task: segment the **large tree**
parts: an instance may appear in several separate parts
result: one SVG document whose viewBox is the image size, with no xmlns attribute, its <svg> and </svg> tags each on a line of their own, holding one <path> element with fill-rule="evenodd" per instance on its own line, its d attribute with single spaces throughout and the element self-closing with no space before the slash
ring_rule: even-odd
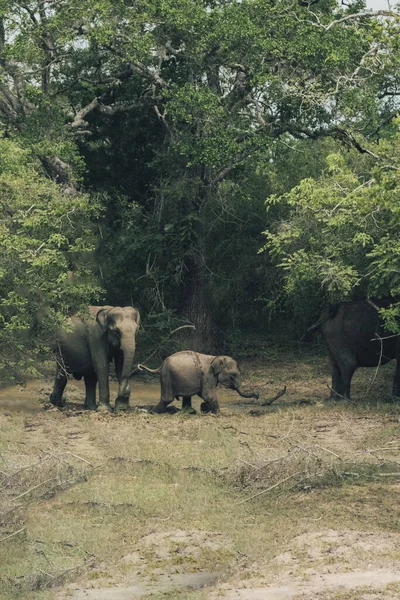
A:
<svg viewBox="0 0 400 600">
<path fill-rule="evenodd" d="M 107 228 L 114 231 L 106 249 L 115 256 L 109 265 L 113 279 L 129 271 L 135 270 L 134 278 L 152 285 L 159 309 L 175 308 L 198 328 L 191 347 L 211 350 L 215 343 L 209 282 L 216 275 L 215 230 L 219 218 L 226 225 L 228 212 L 235 211 L 249 192 L 252 173 L 267 193 L 271 192 L 268 164 L 273 172 L 280 143 L 331 136 L 379 160 L 366 138 L 360 138 L 360 131 L 375 140 L 396 111 L 398 87 L 398 15 L 390 11 L 367 12 L 362 1 L 339 7 L 335 0 L 309 2 L 251 0 L 215 2 L 200 0 L 144 0 L 138 3 L 125 0 L 89 0 L 84 3 L 73 0 L 3 0 L 0 39 L 3 76 L 0 88 L 0 114 L 8 135 L 18 134 L 40 160 L 47 175 L 66 186 L 80 185 L 71 177 L 79 163 L 76 152 L 78 146 L 89 169 L 85 182 L 103 193 Z M 258 177 L 260 167 L 267 175 Z M 255 196 L 263 198 L 259 187 Z"/>
</svg>

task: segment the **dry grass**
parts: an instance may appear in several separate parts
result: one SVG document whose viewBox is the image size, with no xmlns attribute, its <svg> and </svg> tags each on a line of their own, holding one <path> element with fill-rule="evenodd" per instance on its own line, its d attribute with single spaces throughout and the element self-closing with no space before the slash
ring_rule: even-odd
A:
<svg viewBox="0 0 400 600">
<path fill-rule="evenodd" d="M 48 499 L 63 491 L 88 479 L 93 470 L 93 465 L 88 461 L 67 451 L 56 454 L 44 449 L 39 456 L 34 456 L 3 451 L 1 455 L 3 465 L 0 482 L 0 564 L 9 566 L 2 573 L 1 587 L 4 594 L 8 593 L 19 596 L 30 590 L 42 590 L 58 585 L 71 577 L 75 577 L 89 561 L 89 557 L 82 555 L 80 563 L 76 564 L 75 558 L 66 557 L 62 542 L 47 555 L 41 548 L 45 543 L 41 540 L 31 540 L 29 536 L 26 515 L 30 505 L 35 505 L 40 501 Z M 14 570 L 15 563 L 23 564 L 25 558 L 32 567 L 23 575 Z M 16 557 L 10 550 L 14 545 L 16 549 Z M 25 551 L 20 555 L 21 545 Z M 31 551 L 36 558 L 32 561 Z"/>
<path fill-rule="evenodd" d="M 130 414 L 106 415 L 73 411 L 42 410 L 38 385 L 19 392 L 16 411 L 5 410 L 0 416 L 0 488 L 1 536 L 0 545 L 0 597 L 5 600 L 55 598 L 54 588 L 72 579 L 89 586 L 108 586 L 127 581 L 134 571 L 139 578 L 153 578 L 160 572 L 223 571 L 227 580 L 239 572 L 242 579 L 268 573 L 269 582 L 279 581 L 287 567 L 274 559 L 291 547 L 299 536 L 328 529 L 365 531 L 382 536 L 400 531 L 397 509 L 400 465 L 399 407 L 379 402 L 385 382 L 378 378 L 375 397 L 351 403 L 336 404 L 324 401 L 327 377 L 323 361 L 279 361 L 262 366 L 243 365 L 248 387 L 257 386 L 267 398 L 287 384 L 288 394 L 274 406 L 264 408 L 240 403 L 238 397 L 224 391 L 220 396 L 222 409 L 220 416 L 202 416 Z M 207 591 L 161 591 L 151 598 L 199 600 L 207 597 Z M 150 399 L 157 400 L 158 384 L 144 386 L 134 383 L 133 394 L 141 405 Z M 299 574 L 309 567 L 310 560 L 300 548 L 295 557 Z M 69 386 L 70 403 L 81 402 L 81 388 Z M 385 562 L 400 560 L 394 548 L 381 553 Z M 369 373 L 355 383 L 361 395 L 367 389 Z M 365 560 L 363 553 L 350 557 L 347 569 Z M 140 568 L 125 558 L 132 554 L 140 558 Z M 186 532 L 180 542 L 173 541 L 176 532 Z M 371 550 L 370 563 L 382 564 Z"/>
</svg>

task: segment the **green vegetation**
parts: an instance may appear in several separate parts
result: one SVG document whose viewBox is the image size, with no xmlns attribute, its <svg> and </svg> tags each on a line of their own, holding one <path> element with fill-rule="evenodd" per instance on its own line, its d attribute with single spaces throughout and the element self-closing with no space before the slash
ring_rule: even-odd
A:
<svg viewBox="0 0 400 600">
<path fill-rule="evenodd" d="M 216 3 L 200 0 L 127 2 L 58 0 L 1 1 L 0 6 L 0 90 L 2 243 L 0 347 L 13 347 L 12 375 L 33 370 L 38 351 L 49 345 L 54 327 L 67 315 L 89 302 L 138 305 L 147 331 L 140 345 L 153 347 L 183 323 L 194 323 L 196 330 L 181 330 L 181 343 L 206 350 L 255 332 L 299 336 L 326 300 L 370 294 L 392 296 L 395 305 L 385 314 L 391 329 L 396 323 L 398 286 L 398 132 L 397 107 L 399 47 L 398 14 L 391 10 L 382 15 L 366 14 L 361 0 L 340 7 L 334 0 L 318 0 L 312 4 L 251 0 Z M 25 348 L 35 360 L 27 366 Z"/>
</svg>

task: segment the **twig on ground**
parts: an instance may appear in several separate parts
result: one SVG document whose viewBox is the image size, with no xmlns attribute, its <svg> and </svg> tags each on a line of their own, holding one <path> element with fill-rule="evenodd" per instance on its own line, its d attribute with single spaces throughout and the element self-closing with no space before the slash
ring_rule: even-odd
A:
<svg viewBox="0 0 400 600">
<path fill-rule="evenodd" d="M 371 453 L 372 453 L 380 451 L 400 450 L 400 448 L 396 447 L 381 447 L 383 448 L 371 449 L 367 449 L 364 451 Z"/>
<path fill-rule="evenodd" d="M 339 398 L 344 400 L 347 401 L 350 399 L 348 398 L 334 390 L 333 389 L 329 384 L 327 384 L 327 388 L 331 391 L 330 392 L 335 394 L 335 396 L 339 397 Z M 332 399 L 334 400 L 334 396 Z"/>
<path fill-rule="evenodd" d="M 38 571 L 44 574 L 52 579 L 54 579 L 55 576 L 41 569 L 37 569 L 40 570 Z"/>
<path fill-rule="evenodd" d="M 92 467 L 93 467 L 93 464 L 91 462 L 86 459 L 82 458 L 82 457 L 73 453 L 69 451 L 67 451 L 66 454 L 68 454 L 73 457 L 78 459 L 88 464 Z"/>
<path fill-rule="evenodd" d="M 280 438 L 281 440 L 282 441 L 286 439 L 290 434 L 294 424 L 295 416 L 293 411 L 292 416 L 292 421 L 289 428 L 287 432 L 284 436 Z"/>
<path fill-rule="evenodd" d="M 261 491 L 256 494 L 249 497 L 237 503 L 236 504 L 236 505 L 240 505 L 245 503 L 259 496 L 268 492 L 282 484 L 286 481 L 302 473 L 306 473 L 303 471 L 299 471 L 289 476 L 287 476 L 287 477 L 266 489 Z"/>
<path fill-rule="evenodd" d="M 253 456 L 257 456 L 256 455 L 252 449 L 247 441 L 240 441 L 240 444 L 243 446 L 247 447 L 249 451 L 250 451 Z"/>
<path fill-rule="evenodd" d="M 237 432 L 244 435 L 251 435 L 247 432 L 239 430 L 233 426 L 232 425 L 228 425 L 226 426 L 222 426 L 222 429 L 232 429 Z"/>
<path fill-rule="evenodd" d="M 340 418 L 344 421 L 352 433 L 354 434 L 354 429 L 351 424 L 341 413 L 337 413 Z"/>
<path fill-rule="evenodd" d="M 57 580 L 59 580 L 69 573 L 83 567 L 90 566 L 93 564 L 94 560 L 92 560 L 88 566 L 85 562 L 76 566 L 66 570 L 59 574 L 51 577 L 53 578 L 45 584 L 45 588 Z"/>
<path fill-rule="evenodd" d="M 268 461 L 261 466 L 256 468 L 256 472 L 262 470 L 268 466 L 269 466 L 274 463 L 287 458 L 289 456 L 289 452 L 286 454 L 274 459 L 272 459 Z"/>
<path fill-rule="evenodd" d="M 12 499 L 13 502 L 23 497 L 39 487 L 51 481 L 55 481 L 55 478 L 50 478 L 34 486 L 28 490 L 21 494 L 13 498 Z"/>
<path fill-rule="evenodd" d="M 196 471 L 199 472 L 210 474 L 216 471 L 213 469 L 198 466 L 186 465 L 186 466 L 178 467 L 182 470 Z"/>
<path fill-rule="evenodd" d="M 271 399 L 269 400 L 265 400 L 264 402 L 260 403 L 260 406 L 268 406 L 270 405 L 279 398 L 283 396 L 286 392 L 287 387 L 285 385 L 284 388 L 279 392 Z"/>
<path fill-rule="evenodd" d="M 340 459 L 341 459 L 341 456 L 330 450 L 318 444 L 315 445 L 315 446 L 327 452 Z"/>
<path fill-rule="evenodd" d="M 20 533 L 21 533 L 26 530 L 26 527 L 25 527 L 21 529 L 1 539 L 0 538 L 0 543 Z"/>
<path fill-rule="evenodd" d="M 257 470 L 257 467 L 256 466 L 241 458 L 238 458 L 237 460 L 247 465 L 248 466 L 252 467 L 253 469 Z"/>
</svg>

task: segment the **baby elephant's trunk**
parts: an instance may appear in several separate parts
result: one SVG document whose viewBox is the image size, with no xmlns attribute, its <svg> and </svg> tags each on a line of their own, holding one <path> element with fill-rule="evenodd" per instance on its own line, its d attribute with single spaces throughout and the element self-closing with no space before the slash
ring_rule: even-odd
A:
<svg viewBox="0 0 400 600">
<path fill-rule="evenodd" d="M 256 392 L 244 392 L 238 387 L 237 386 L 236 390 L 239 395 L 244 398 L 253 398 L 257 399 L 259 398 L 259 394 Z"/>
</svg>

